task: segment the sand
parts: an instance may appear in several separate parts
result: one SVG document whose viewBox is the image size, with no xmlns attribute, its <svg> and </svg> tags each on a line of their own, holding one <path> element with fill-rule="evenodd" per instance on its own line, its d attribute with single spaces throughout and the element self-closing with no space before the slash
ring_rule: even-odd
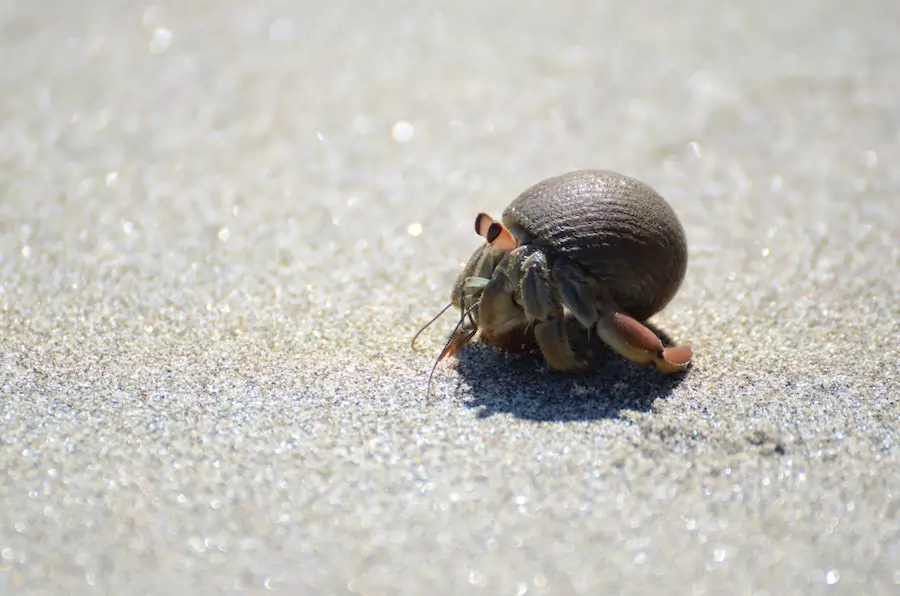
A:
<svg viewBox="0 0 900 596">
<path fill-rule="evenodd" d="M 433 594 L 820 594 L 881 595 L 900 591 L 900 485 L 898 325 L 900 318 L 900 80 L 900 4 L 763 0 L 746 6 L 706 2 L 334 2 L 18 2 L 0 8 L 0 408 L 0 594 Z M 601 350 L 594 373 L 577 377 L 551 373 L 539 358 L 472 345 L 437 368 L 432 398 L 424 395 L 428 371 L 455 321 L 449 315 L 427 331 L 413 351 L 410 337 L 445 304 L 460 265 L 480 243 L 471 225 L 479 210 L 497 215 L 516 194 L 543 178 L 578 168 L 610 168 L 650 183 L 674 206 L 689 236 L 690 264 L 682 290 L 652 323 L 695 348 L 696 360 L 687 375 L 667 379 Z"/>
</svg>

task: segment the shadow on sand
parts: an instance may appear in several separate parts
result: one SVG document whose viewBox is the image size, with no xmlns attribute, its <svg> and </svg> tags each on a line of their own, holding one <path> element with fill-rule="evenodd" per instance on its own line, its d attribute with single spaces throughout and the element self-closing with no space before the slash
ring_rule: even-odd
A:
<svg viewBox="0 0 900 596">
<path fill-rule="evenodd" d="M 590 366 L 587 373 L 567 374 L 551 371 L 537 351 L 515 355 L 480 343 L 467 346 L 457 354 L 457 370 L 471 389 L 472 398 L 467 402 L 468 406 L 479 410 L 479 416 L 486 417 L 499 413 L 510 413 L 520 418 L 539 421 L 585 421 L 619 417 L 622 410 L 648 411 L 655 399 L 664 398 L 681 383 L 687 373 L 664 375 L 652 368 L 635 365 L 615 353 L 595 336 L 588 338 L 585 330 L 572 320 L 568 333 L 577 354 L 586 356 Z M 670 339 L 653 326 L 648 325 L 662 340 L 665 345 L 672 345 Z"/>
</svg>

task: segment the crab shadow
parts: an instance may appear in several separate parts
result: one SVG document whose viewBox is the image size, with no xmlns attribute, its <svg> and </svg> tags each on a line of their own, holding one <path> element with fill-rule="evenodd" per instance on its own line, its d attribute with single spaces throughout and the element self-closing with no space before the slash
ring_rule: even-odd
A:
<svg viewBox="0 0 900 596">
<path fill-rule="evenodd" d="M 479 418 L 506 412 L 522 419 L 553 422 L 586 421 L 621 417 L 621 411 L 649 411 L 654 401 L 668 396 L 684 379 L 690 368 L 684 374 L 664 375 L 652 368 L 635 365 L 615 353 L 595 336 L 588 338 L 584 330 L 573 323 L 568 330 L 575 352 L 585 357 L 589 365 L 586 373 L 572 374 L 551 371 L 537 351 L 512 354 L 480 343 L 467 346 L 457 354 L 456 369 L 470 389 L 471 397 L 465 405 L 478 410 Z M 671 339 L 651 324 L 647 326 L 662 339 L 664 345 L 672 345 Z"/>
</svg>

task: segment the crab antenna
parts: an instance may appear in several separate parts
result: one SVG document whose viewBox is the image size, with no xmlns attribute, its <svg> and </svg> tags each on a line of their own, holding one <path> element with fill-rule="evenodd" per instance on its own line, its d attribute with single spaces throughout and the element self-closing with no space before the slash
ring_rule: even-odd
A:
<svg viewBox="0 0 900 596">
<path fill-rule="evenodd" d="M 411 349 L 414 349 L 415 344 L 418 338 L 421 334 L 426 329 L 435 322 L 453 306 L 452 302 L 446 305 L 441 311 L 430 320 L 422 326 L 418 332 L 413 337 L 410 345 Z"/>
</svg>

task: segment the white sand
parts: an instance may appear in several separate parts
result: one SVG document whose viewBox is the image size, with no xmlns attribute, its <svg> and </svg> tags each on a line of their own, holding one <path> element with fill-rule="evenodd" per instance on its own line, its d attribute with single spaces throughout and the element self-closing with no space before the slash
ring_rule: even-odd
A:
<svg viewBox="0 0 900 596">
<path fill-rule="evenodd" d="M 898 323 L 900 316 L 900 34 L 900 4 L 762 0 L 758 3 L 574 2 L 372 2 L 163 2 L 154 10 L 132 2 L 15 1 L 0 6 L 0 528 L 0 594 L 214 594 L 273 589 L 288 594 L 896 594 L 900 587 L 900 487 Z M 536 358 L 513 358 L 476 346 L 439 368 L 432 404 L 423 395 L 428 368 L 454 322 L 449 316 L 425 335 L 416 353 L 407 344 L 418 327 L 443 305 L 460 262 L 478 245 L 471 220 L 480 209 L 498 215 L 515 194 L 544 177 L 583 167 L 611 168 L 647 181 L 672 202 L 690 237 L 691 263 L 682 292 L 654 322 L 697 350 L 696 366 L 679 384 L 610 356 L 588 379 L 552 375 Z"/>
</svg>

